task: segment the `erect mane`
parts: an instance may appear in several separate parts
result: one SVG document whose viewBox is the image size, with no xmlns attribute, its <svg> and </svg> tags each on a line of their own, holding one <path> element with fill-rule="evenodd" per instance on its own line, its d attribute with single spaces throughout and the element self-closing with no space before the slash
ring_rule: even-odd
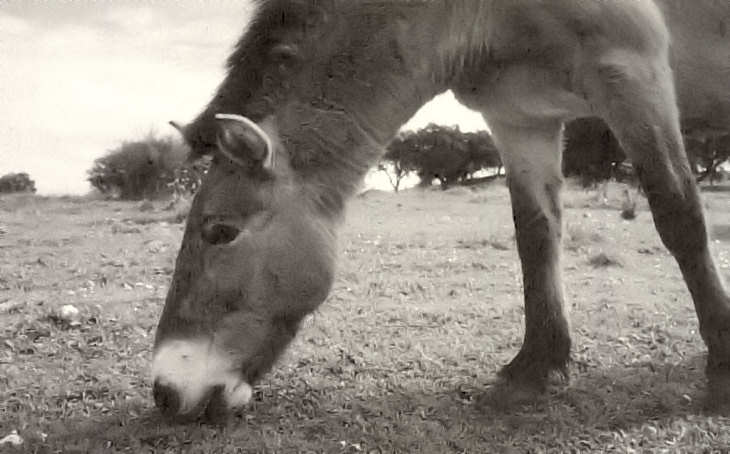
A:
<svg viewBox="0 0 730 454">
<path fill-rule="evenodd" d="M 211 153 L 216 146 L 217 125 L 214 118 L 217 113 L 224 113 L 242 115 L 256 122 L 261 121 L 273 108 L 264 101 L 251 102 L 255 93 L 263 84 L 265 49 L 268 42 L 272 39 L 272 31 L 282 26 L 291 26 L 297 14 L 291 9 L 314 4 L 295 0 L 254 0 L 254 11 L 253 16 L 235 45 L 226 62 L 226 75 L 217 88 L 214 96 L 205 108 L 185 129 L 184 136 L 191 149 L 191 159 L 196 159 L 203 155 Z"/>
<path fill-rule="evenodd" d="M 306 17 L 319 10 L 332 11 L 336 10 L 353 12 L 356 8 L 371 12 L 384 11 L 388 14 L 397 14 L 404 20 L 418 20 L 421 7 L 436 8 L 437 14 L 430 15 L 438 20 L 431 25 L 439 28 L 438 35 L 447 38 L 438 40 L 437 58 L 442 62 L 441 73 L 447 74 L 453 68 L 465 65 L 473 56 L 482 52 L 485 48 L 484 27 L 477 23 L 488 15 L 484 13 L 493 2 L 480 0 L 468 0 L 453 2 L 441 0 L 361 0 L 354 2 L 347 0 L 253 0 L 254 8 L 252 18 L 235 45 L 226 62 L 226 74 L 208 105 L 185 129 L 184 137 L 192 149 L 191 158 L 211 153 L 216 146 L 217 127 L 214 118 L 216 113 L 229 113 L 245 116 L 258 123 L 274 110 L 274 100 L 256 95 L 264 83 L 265 60 L 268 47 L 277 40 L 277 30 L 306 26 Z"/>
</svg>

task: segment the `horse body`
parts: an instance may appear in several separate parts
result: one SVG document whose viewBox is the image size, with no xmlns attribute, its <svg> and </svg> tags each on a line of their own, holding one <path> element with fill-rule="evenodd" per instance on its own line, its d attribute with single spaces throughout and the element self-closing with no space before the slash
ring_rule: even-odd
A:
<svg viewBox="0 0 730 454">
<path fill-rule="evenodd" d="M 524 344 L 514 360 L 501 370 L 502 381 L 494 395 L 515 398 L 544 390 L 550 371 L 566 374 L 571 344 L 560 273 L 562 124 L 569 119 L 591 115 L 605 119 L 636 166 L 662 240 L 676 258 L 694 300 L 702 335 L 709 349 L 707 373 L 713 394 L 728 399 L 726 385 L 730 376 L 730 302 L 709 250 L 705 222 L 682 142 L 671 62 L 675 65 L 682 107 L 689 120 L 720 128 L 730 103 L 724 35 L 730 6 L 706 0 L 688 16 L 678 0 L 552 1 L 413 1 L 273 0 L 261 2 L 257 16 L 229 59 L 229 72 L 208 107 L 183 132 L 195 152 L 214 154 L 213 164 L 192 206 L 172 284 L 158 328 L 153 366 L 156 402 L 163 412 L 174 416 L 198 414 L 205 406 L 224 410 L 242 405 L 251 396 L 250 387 L 272 364 L 297 331 L 300 320 L 324 301 L 333 280 L 335 234 L 346 202 L 401 125 L 424 103 L 449 87 L 468 106 L 481 112 L 491 127 L 507 171 L 524 282 L 526 325 Z M 702 33 L 694 29 L 699 22 L 707 26 Z M 670 33 L 676 43 L 670 54 Z M 193 366 L 199 374 L 183 373 Z"/>
<path fill-rule="evenodd" d="M 677 0 L 662 0 L 657 3 L 661 6 L 672 35 L 671 63 L 675 73 L 675 77 L 683 130 L 704 130 L 708 132 L 727 132 L 730 127 L 730 3 L 722 0 L 703 0 L 698 9 L 695 5 Z"/>
</svg>

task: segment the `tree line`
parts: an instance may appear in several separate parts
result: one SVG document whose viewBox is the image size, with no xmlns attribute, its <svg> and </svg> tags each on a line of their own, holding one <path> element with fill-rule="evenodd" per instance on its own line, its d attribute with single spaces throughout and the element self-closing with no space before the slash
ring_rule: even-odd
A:
<svg viewBox="0 0 730 454">
<path fill-rule="evenodd" d="M 565 176 L 576 176 L 586 186 L 610 179 L 625 181 L 634 179 L 633 169 L 624 151 L 604 121 L 597 118 L 584 118 L 567 123 L 564 133 L 565 147 L 563 157 L 563 172 Z M 690 167 L 698 182 L 708 181 L 712 184 L 721 177 L 721 166 L 730 159 L 730 131 L 714 131 L 710 132 L 688 129 L 683 131 L 683 136 Z"/>
<path fill-rule="evenodd" d="M 455 127 L 430 124 L 419 131 L 401 131 L 389 144 L 378 168 L 387 174 L 392 187 L 398 192 L 405 177 L 416 174 L 422 186 L 430 186 L 435 180 L 443 190 L 455 185 L 469 185 L 503 175 L 499 153 L 488 131 L 464 132 Z M 88 180 L 92 187 L 106 197 L 128 200 L 137 200 L 189 195 L 196 191 L 207 169 L 208 161 L 189 161 L 187 146 L 171 137 L 161 138 L 152 133 L 141 139 L 123 142 L 96 160 L 88 171 Z M 609 179 L 625 181 L 634 179 L 633 169 L 620 145 L 603 121 L 595 118 L 584 118 L 567 123 L 564 134 L 563 172 L 566 176 L 577 177 L 586 187 Z M 698 181 L 714 182 L 719 178 L 721 166 L 730 159 L 730 132 L 702 133 L 698 131 L 684 131 L 684 139 L 691 167 Z M 35 192 L 35 183 L 26 172 L 8 174 L 0 177 L 0 193 L 21 192 Z"/>
<path fill-rule="evenodd" d="M 444 190 L 454 184 L 470 184 L 486 177 L 474 178 L 481 170 L 492 169 L 492 175 L 500 176 L 502 165 L 494 142 L 488 132 L 464 133 L 455 128 L 431 124 L 421 130 L 413 132 L 401 132 L 389 145 L 380 169 L 387 172 L 393 188 L 397 191 L 403 179 L 413 172 L 419 177 L 421 186 L 428 186 L 436 179 Z M 626 154 L 606 124 L 598 118 L 584 118 L 567 123 L 564 131 L 563 174 L 568 177 L 576 177 L 586 187 L 611 179 L 619 181 L 634 181 L 635 174 Z M 712 183 L 719 179 L 721 165 L 730 159 L 730 132 L 718 132 L 711 134 L 690 130 L 684 132 L 684 140 L 691 168 L 699 183 L 706 180 Z"/>
</svg>

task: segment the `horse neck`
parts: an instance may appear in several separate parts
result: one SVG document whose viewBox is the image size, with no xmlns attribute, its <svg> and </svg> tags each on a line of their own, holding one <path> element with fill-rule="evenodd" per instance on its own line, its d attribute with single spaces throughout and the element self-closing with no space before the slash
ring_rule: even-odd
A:
<svg viewBox="0 0 730 454">
<path fill-rule="evenodd" d="M 338 214 L 343 211 L 346 200 L 358 190 L 365 175 L 383 154 L 386 146 L 398 131 L 422 106 L 436 95 L 448 89 L 451 83 L 482 49 L 482 37 L 472 28 L 486 26 L 478 22 L 489 17 L 487 9 L 492 3 L 482 0 L 470 0 L 465 2 L 417 2 L 389 3 L 394 8 L 390 26 L 385 28 L 394 32 L 407 70 L 382 72 L 366 75 L 360 88 L 348 88 L 347 105 L 343 106 L 358 130 L 359 142 L 337 150 L 325 158 L 329 165 L 310 171 L 300 169 L 312 198 L 325 212 Z M 352 81 L 354 87 L 362 81 Z"/>
<path fill-rule="evenodd" d="M 369 169 L 373 167 L 385 152 L 385 148 L 398 131 L 416 112 L 420 107 L 445 88 L 426 78 L 414 79 L 401 74 L 392 74 L 371 85 L 369 90 L 359 92 L 351 97 L 346 108 L 346 118 L 338 120 L 342 125 L 337 141 L 327 135 L 333 130 L 310 128 L 307 133 L 316 136 L 316 142 L 328 145 L 321 148 L 318 157 L 313 161 L 319 164 L 312 166 L 305 162 L 302 166 L 294 165 L 310 195 L 310 200 L 314 200 L 321 210 L 331 217 L 338 217 L 344 209 L 345 202 L 356 193 Z"/>
<path fill-rule="evenodd" d="M 311 197 L 325 212 L 339 214 L 344 208 L 344 204 L 359 188 L 368 170 L 372 168 L 384 153 L 385 148 L 398 131 L 423 105 L 448 88 L 448 76 L 443 70 L 444 64 L 435 51 L 434 27 L 442 27 L 438 20 L 445 11 L 451 11 L 447 2 L 412 2 L 417 5 L 408 11 L 394 11 L 390 20 L 397 21 L 382 29 L 396 33 L 404 65 L 388 70 L 374 67 L 372 72 L 365 70 L 359 71 L 357 80 L 353 80 L 343 89 L 342 108 L 347 114 L 350 132 L 349 142 L 342 140 L 335 140 L 313 127 L 310 133 L 323 136 L 317 138 L 319 143 L 327 143 L 331 147 L 322 147 L 317 162 L 327 162 L 325 166 L 294 165 Z M 438 30 L 437 36 L 448 36 L 448 29 Z M 395 7 L 408 7 L 407 1 Z M 337 147 L 337 143 L 343 143 L 344 147 Z"/>
</svg>

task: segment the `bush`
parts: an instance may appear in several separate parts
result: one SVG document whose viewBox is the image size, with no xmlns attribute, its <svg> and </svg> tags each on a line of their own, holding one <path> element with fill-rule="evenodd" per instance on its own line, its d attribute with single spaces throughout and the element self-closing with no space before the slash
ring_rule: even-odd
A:
<svg viewBox="0 0 730 454">
<path fill-rule="evenodd" d="M 34 193 L 36 192 L 35 183 L 26 172 L 21 172 L 19 173 L 10 173 L 0 177 L 0 193 L 28 193 L 26 192 Z"/>
<path fill-rule="evenodd" d="M 195 192 L 207 167 L 205 164 L 187 162 L 187 147 L 169 138 L 158 138 L 150 134 L 144 140 L 124 142 L 117 148 L 109 151 L 106 155 L 96 160 L 93 166 L 88 172 L 88 180 L 92 186 L 105 196 L 129 200 L 152 199 Z"/>
</svg>

